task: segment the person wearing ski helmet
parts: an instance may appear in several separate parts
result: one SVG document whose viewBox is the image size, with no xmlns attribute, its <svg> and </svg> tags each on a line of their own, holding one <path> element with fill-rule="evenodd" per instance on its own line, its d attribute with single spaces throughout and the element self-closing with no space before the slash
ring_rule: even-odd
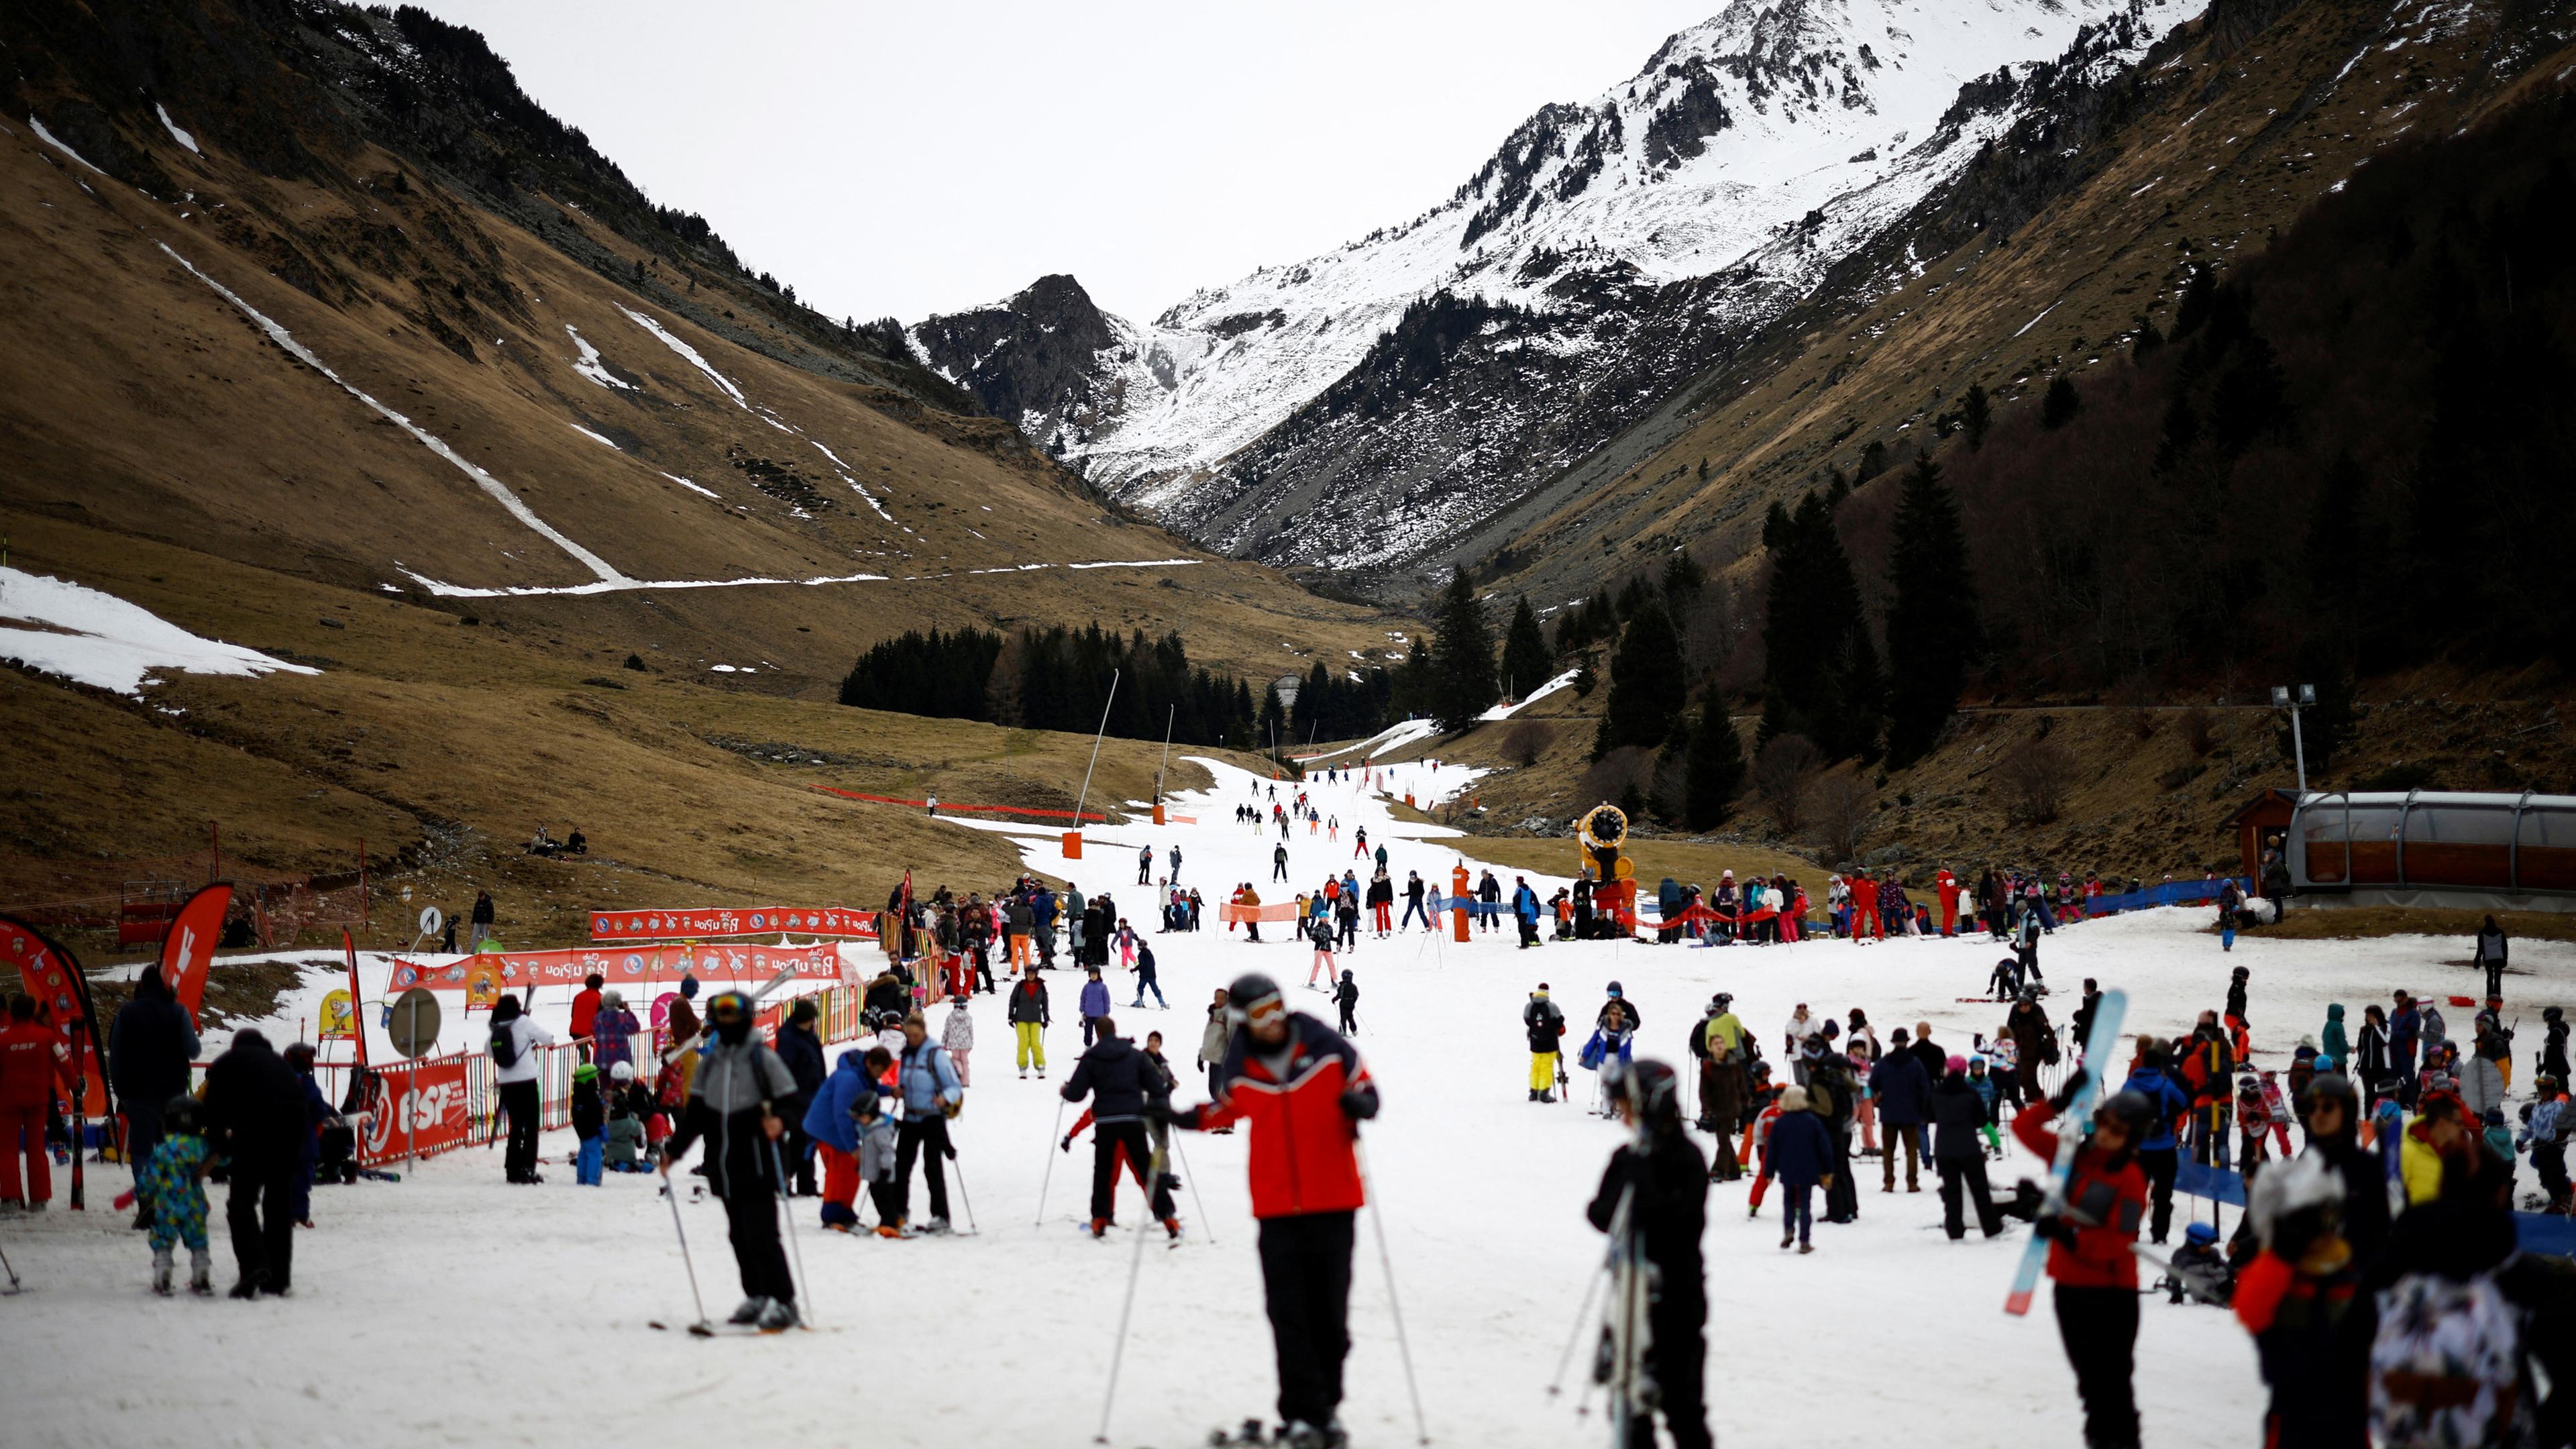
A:
<svg viewBox="0 0 2576 1449">
<path fill-rule="evenodd" d="M 2361 1259 L 2342 1233 L 2341 1215 L 2349 1194 L 2340 1173 L 2313 1153 L 2260 1172 L 2250 1190 L 2248 1216 L 2262 1249 L 2237 1277 L 2231 1307 L 2256 1343 L 2262 1375 L 2271 1391 L 2261 1442 L 2270 1445 L 2363 1445 L 2369 1440 L 2370 1358 L 2377 1311 L 2361 1287 Z"/>
<path fill-rule="evenodd" d="M 1531 994 L 1523 1015 L 1531 1061 L 1529 1081 L 1529 1101 L 1536 1103 L 1552 1103 L 1562 1037 L 1567 1029 L 1563 1014 L 1549 998 L 1547 983 L 1542 982 Z"/>
<path fill-rule="evenodd" d="M 1596 1026 L 1608 1026 L 1609 1008 L 1614 1004 L 1621 1006 L 1625 1029 L 1632 1032 L 1642 1028 L 1642 1019 L 1634 1004 L 1625 997 L 1621 983 L 1615 980 L 1607 982 L 1605 1003 L 1596 1014 Z"/>
<path fill-rule="evenodd" d="M 708 1143 L 706 1185 L 723 1202 L 745 1299 L 728 1321 L 773 1333 L 797 1325 L 796 1290 L 779 1237 L 777 1203 L 781 1187 L 777 1144 L 787 1126 L 772 1108 L 795 1093 L 797 1083 L 786 1065 L 754 1030 L 752 1001 L 739 991 L 724 991 L 707 1001 L 706 1018 L 713 1039 L 692 1079 L 680 1124 L 665 1144 L 662 1162 L 664 1179 L 702 1137 Z"/>
<path fill-rule="evenodd" d="M 1660 1411 L 1675 1449 L 1707 1449 L 1712 1443 L 1703 1401 L 1707 1302 L 1700 1244 L 1705 1222 L 1707 1164 L 1681 1126 L 1678 1075 L 1660 1060 L 1641 1059 L 1623 1069 L 1614 1088 L 1620 1116 L 1635 1132 L 1634 1140 L 1614 1150 L 1586 1215 L 1598 1231 L 1635 1234 L 1638 1248 L 1655 1271 L 1648 1281 L 1648 1343 L 1641 1368 L 1659 1390 L 1653 1405 L 1637 1404 L 1624 1443 L 1653 1445 L 1652 1415 Z"/>
<path fill-rule="evenodd" d="M 2076 1377 L 2086 1417 L 2084 1443 L 2091 1449 L 2135 1449 L 2141 1438 L 2133 1384 L 2135 1342 L 2139 1324 L 2136 1258 L 2132 1250 L 2147 1210 L 2147 1182 L 2134 1151 L 2154 1120 L 2156 1108 L 2145 1094 L 2124 1089 L 2112 1095 L 2095 1113 L 2090 1132 L 2076 1150 L 2062 1205 L 2041 1215 L 2036 1229 L 2051 1241 L 2047 1263 L 2061 1340 Z M 2059 1144 L 2053 1125 L 2089 1079 L 2088 1069 L 2078 1066 L 2053 1096 L 2014 1115 L 2011 1129 L 2026 1149 L 2053 1161 Z"/>
<path fill-rule="evenodd" d="M 1377 1115 L 1378 1091 L 1354 1046 L 1309 1014 L 1289 1011 L 1275 980 L 1249 972 L 1229 987 L 1228 1010 L 1235 1024 L 1211 1102 L 1176 1112 L 1149 1100 L 1147 1117 L 1186 1130 L 1209 1130 L 1242 1121 L 1249 1125 L 1249 1179 L 1279 1386 L 1276 1404 L 1286 1443 L 1298 1449 L 1324 1449 L 1347 1442 L 1337 1416 L 1349 1343 L 1348 1305 L 1356 1212 L 1366 1197 L 1357 1151 L 1357 1124 Z"/>
<path fill-rule="evenodd" d="M 2338 1072 L 2320 1072 L 2311 1078 L 2301 1096 L 2299 1107 L 2308 1142 L 2300 1160 L 2315 1160 L 2338 1173 L 2345 1192 L 2339 1217 L 2340 1231 L 2360 1263 L 2367 1264 L 2386 1240 L 2391 1223 L 2386 1184 L 2386 1170 L 2378 1153 L 2359 1144 L 2357 1131 L 2361 1115 L 2359 1095 L 2351 1080 Z"/>
</svg>

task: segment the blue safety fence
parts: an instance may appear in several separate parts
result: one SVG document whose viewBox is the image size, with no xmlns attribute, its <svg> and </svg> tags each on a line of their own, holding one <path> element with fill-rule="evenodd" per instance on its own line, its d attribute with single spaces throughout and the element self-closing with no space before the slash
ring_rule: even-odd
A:
<svg viewBox="0 0 2576 1449">
<path fill-rule="evenodd" d="M 2213 902 L 2218 896 L 2229 878 L 2164 883 L 2137 891 L 2099 897 L 2088 903 L 2090 914 L 2105 914 L 2167 906 Z M 2254 893 L 2251 878 L 2237 878 L 2237 883 L 2249 896 Z"/>
<path fill-rule="evenodd" d="M 2523 1212 L 2514 1212 L 2518 1249 L 2527 1253 L 2576 1257 L 2576 1218 Z M 2246 1206 L 2246 1188 L 2241 1172 L 2186 1162 L 2177 1167 L 2175 1191 L 2242 1209 Z"/>
</svg>

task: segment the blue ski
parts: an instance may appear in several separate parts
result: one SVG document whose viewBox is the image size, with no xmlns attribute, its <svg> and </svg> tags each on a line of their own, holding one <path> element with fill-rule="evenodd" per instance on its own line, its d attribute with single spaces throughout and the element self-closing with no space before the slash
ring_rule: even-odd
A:
<svg viewBox="0 0 2576 1449">
<path fill-rule="evenodd" d="M 2115 1054 L 2125 1012 L 2125 992 L 2106 989 L 2095 1004 L 2088 1037 L 2083 1044 L 2080 1064 L 2086 1068 L 2086 1081 L 2068 1105 L 2060 1124 L 2074 1129 L 2062 1131 L 2047 1185 L 2047 1202 L 2061 1203 L 2083 1135 L 2082 1124 L 2090 1117 L 2111 1057 Z M 2026 1245 L 2004 1311 L 2019 1316 L 2029 1312 L 2048 1251 L 2048 1240 L 2034 1233 Z"/>
</svg>

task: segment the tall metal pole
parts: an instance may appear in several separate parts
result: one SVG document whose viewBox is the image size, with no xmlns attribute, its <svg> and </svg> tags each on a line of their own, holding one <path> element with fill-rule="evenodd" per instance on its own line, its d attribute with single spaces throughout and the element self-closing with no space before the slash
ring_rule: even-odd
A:
<svg viewBox="0 0 2576 1449">
<path fill-rule="evenodd" d="M 2303 800 L 2307 792 L 2304 761 L 2303 736 L 2301 732 L 2299 705 L 2292 703 L 2290 710 L 2292 721 L 2299 797 Z"/>
<path fill-rule="evenodd" d="M 1120 676 L 1120 671 L 1113 668 L 1113 678 L 1107 698 L 1104 703 L 1104 711 L 1099 731 L 1095 734 L 1095 744 L 1074 814 L 1074 826 L 1077 833 L 1082 829 L 1082 806 L 1087 800 L 1087 788 L 1094 771 L 1101 742 L 1111 710 Z"/>
<path fill-rule="evenodd" d="M 1175 702 L 1170 708 L 1170 712 L 1167 716 L 1167 733 L 1157 773 L 1155 792 L 1152 805 L 1159 809 L 1168 765 L 1168 753 L 1176 717 L 1177 706 Z"/>
</svg>

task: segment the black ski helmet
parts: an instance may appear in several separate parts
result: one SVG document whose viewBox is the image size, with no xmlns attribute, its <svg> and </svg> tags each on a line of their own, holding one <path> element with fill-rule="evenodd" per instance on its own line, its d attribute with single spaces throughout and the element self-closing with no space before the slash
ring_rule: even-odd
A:
<svg viewBox="0 0 2576 1449">
<path fill-rule="evenodd" d="M 163 1123 L 165 1135 L 199 1135 L 203 1132 L 202 1117 L 202 1102 L 192 1094 L 183 1092 L 171 1098 L 163 1107 Z"/>
<path fill-rule="evenodd" d="M 1273 979 L 1262 973 L 1250 972 L 1237 977 L 1228 989 L 1228 1005 L 1230 1013 L 1238 1020 L 1247 1019 L 1252 1009 L 1264 1000 L 1281 1000 L 1281 989 Z"/>
<path fill-rule="evenodd" d="M 1642 1120 L 1658 1126 L 1678 1122 L 1678 1078 L 1670 1066 L 1656 1059 L 1641 1059 L 1631 1063 L 1621 1072 L 1618 1087 L 1622 1099 L 1631 1104 Z"/>
<path fill-rule="evenodd" d="M 2542 1017 L 2545 1022 L 2556 1023 L 2563 1019 L 2563 1009 L 2555 1004 L 2542 1009 Z"/>
<path fill-rule="evenodd" d="M 1713 994 L 1710 1005 L 1715 1013 L 1722 1013 L 1730 1009 L 1733 998 L 1732 994 L 1723 991 Z"/>
<path fill-rule="evenodd" d="M 2123 1089 L 2107 1098 L 2095 1112 L 2096 1123 L 2115 1122 L 2123 1126 L 2130 1135 L 2130 1149 L 2140 1146 L 2155 1116 L 2154 1104 L 2144 1093 L 2130 1089 Z"/>
</svg>

